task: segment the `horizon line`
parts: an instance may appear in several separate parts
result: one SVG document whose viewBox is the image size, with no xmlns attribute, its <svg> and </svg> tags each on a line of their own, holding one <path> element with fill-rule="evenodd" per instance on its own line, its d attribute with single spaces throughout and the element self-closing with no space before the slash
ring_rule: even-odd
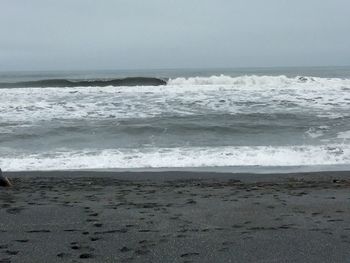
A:
<svg viewBox="0 0 350 263">
<path fill-rule="evenodd" d="M 122 68 L 116 69 L 118 68 L 102 69 L 36 69 L 32 70 L 28 69 L 4 70 L 0 69 L 0 73 L 24 72 L 86 72 L 90 71 L 94 72 L 101 71 L 143 71 L 147 72 L 148 71 L 160 71 L 165 70 L 163 71 L 186 70 L 237 70 L 260 69 L 285 69 L 290 68 L 288 69 L 309 68 L 345 68 L 350 67 L 350 65 L 330 65 L 324 66 L 325 65 L 321 66 L 258 66 L 246 67 L 248 66 L 242 67 L 176 67 L 172 68 L 168 67 L 162 68 Z"/>
</svg>

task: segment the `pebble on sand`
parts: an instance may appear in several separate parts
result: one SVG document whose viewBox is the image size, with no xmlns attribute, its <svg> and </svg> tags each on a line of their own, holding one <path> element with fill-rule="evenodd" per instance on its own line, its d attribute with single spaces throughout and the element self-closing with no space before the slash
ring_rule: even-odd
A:
<svg viewBox="0 0 350 263">
<path fill-rule="evenodd" d="M 1 167 L 0 169 L 0 186 L 5 187 L 11 187 L 12 185 L 12 184 L 8 178 L 3 176 L 2 173 Z"/>
</svg>

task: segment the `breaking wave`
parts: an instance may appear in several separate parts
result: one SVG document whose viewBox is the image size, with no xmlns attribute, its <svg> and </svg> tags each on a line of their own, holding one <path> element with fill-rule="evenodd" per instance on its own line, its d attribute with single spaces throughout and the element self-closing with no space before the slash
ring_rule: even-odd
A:
<svg viewBox="0 0 350 263">
<path fill-rule="evenodd" d="M 225 85 L 240 86 L 259 87 L 257 86 L 266 87 L 272 87 L 276 88 L 291 87 L 299 86 L 303 84 L 321 87 L 340 86 L 347 86 L 349 90 L 350 79 L 332 78 L 308 77 L 309 76 L 288 77 L 283 75 L 277 76 L 264 76 L 248 75 L 236 77 L 233 77 L 225 75 L 214 75 L 209 77 L 201 77 L 179 78 L 171 79 L 168 81 L 168 85 L 178 85 L 182 86 L 195 85 Z"/>
<path fill-rule="evenodd" d="M 326 78 L 302 76 L 294 77 L 288 77 L 283 75 L 277 76 L 266 76 L 248 75 L 235 77 L 224 75 L 214 75 L 207 77 L 196 77 L 182 78 L 182 77 L 170 79 L 151 77 L 131 77 L 116 79 L 99 79 L 83 80 L 61 79 L 47 79 L 31 81 L 26 81 L 10 83 L 0 83 L 0 88 L 13 88 L 36 87 L 100 87 L 113 86 L 117 87 L 128 86 L 162 86 L 166 85 L 171 86 L 189 86 L 224 85 L 236 86 L 263 87 L 273 87 L 278 88 L 298 86 L 302 84 L 311 85 L 320 87 L 341 86 L 349 88 L 350 83 L 350 79 L 334 78 Z"/>
<path fill-rule="evenodd" d="M 0 165 L 3 169 L 8 171 L 31 170 L 62 170 L 81 169 L 146 168 L 218 167 L 251 166 L 301 166 L 324 165 L 350 165 L 350 145 L 329 145 L 327 146 L 285 146 L 273 147 L 269 146 L 241 147 L 200 147 L 178 148 L 162 148 L 138 149 L 107 149 L 100 151 L 91 150 L 73 151 L 59 151 L 45 154 L 17 155 L 13 158 L 9 157 L 0 159 Z"/>
</svg>

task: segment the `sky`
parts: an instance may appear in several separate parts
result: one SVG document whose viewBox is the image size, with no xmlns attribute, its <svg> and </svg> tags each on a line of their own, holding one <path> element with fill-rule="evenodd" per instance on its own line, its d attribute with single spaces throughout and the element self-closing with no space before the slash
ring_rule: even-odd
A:
<svg viewBox="0 0 350 263">
<path fill-rule="evenodd" d="M 0 71 L 23 70 L 71 70 L 128 69 L 197 68 L 274 67 L 283 66 L 337 66 L 350 65 L 350 0 L 146 0 L 18 0 L 0 0 Z"/>
</svg>

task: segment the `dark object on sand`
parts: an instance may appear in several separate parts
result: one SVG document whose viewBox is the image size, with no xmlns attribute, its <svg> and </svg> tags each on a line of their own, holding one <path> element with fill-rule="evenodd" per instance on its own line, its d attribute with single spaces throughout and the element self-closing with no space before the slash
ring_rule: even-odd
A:
<svg viewBox="0 0 350 263">
<path fill-rule="evenodd" d="M 0 169 L 0 186 L 5 187 L 11 187 L 12 185 L 8 178 L 3 176 L 2 173 L 1 167 Z"/>
</svg>

